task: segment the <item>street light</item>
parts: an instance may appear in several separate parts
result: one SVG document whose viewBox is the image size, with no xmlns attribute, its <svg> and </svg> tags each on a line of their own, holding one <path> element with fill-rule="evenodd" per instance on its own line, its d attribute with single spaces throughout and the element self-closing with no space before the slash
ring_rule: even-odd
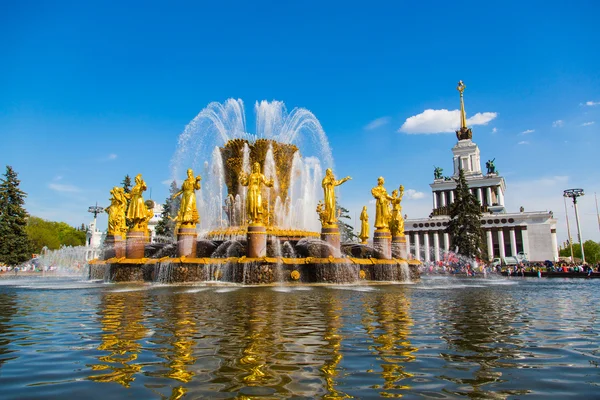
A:
<svg viewBox="0 0 600 400">
<path fill-rule="evenodd" d="M 581 231 L 580 226 L 578 214 L 577 203 L 577 198 L 584 195 L 584 190 L 579 188 L 580 189 L 570 189 L 564 190 L 563 196 L 572 198 L 574 206 L 575 211 L 576 223 L 577 227 L 578 239 L 580 243 L 582 258 L 582 263 L 586 264 L 585 263 L 585 258 L 583 242 L 581 235 Z"/>
<path fill-rule="evenodd" d="M 95 206 L 91 206 L 88 208 L 88 212 L 92 213 L 94 216 L 94 231 L 96 228 L 96 223 L 97 215 L 105 211 L 103 207 L 97 205 L 97 202 Z"/>
</svg>

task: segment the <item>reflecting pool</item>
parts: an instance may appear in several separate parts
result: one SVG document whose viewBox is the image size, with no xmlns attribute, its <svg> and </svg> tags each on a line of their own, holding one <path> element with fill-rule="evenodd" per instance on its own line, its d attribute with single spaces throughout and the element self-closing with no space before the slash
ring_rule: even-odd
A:
<svg viewBox="0 0 600 400">
<path fill-rule="evenodd" d="M 365 398 L 390 397 L 419 398 L 598 398 L 600 391 L 600 280 L 537 279 L 531 278 L 462 279 L 425 277 L 415 285 L 255 287 L 213 285 L 179 286 L 109 284 L 62 278 L 4 278 L 0 280 L 0 385 L 3 399 L 62 398 L 268 398 Z"/>
</svg>

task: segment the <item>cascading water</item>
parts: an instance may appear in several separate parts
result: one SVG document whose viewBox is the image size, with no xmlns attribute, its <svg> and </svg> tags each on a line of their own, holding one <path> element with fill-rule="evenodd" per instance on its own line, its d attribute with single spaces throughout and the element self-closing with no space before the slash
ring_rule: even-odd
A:
<svg viewBox="0 0 600 400">
<path fill-rule="evenodd" d="M 274 208 L 269 213 L 282 228 L 318 231 L 320 226 L 315 210 L 318 201 L 323 168 L 333 168 L 333 159 L 328 140 L 319 122 L 311 112 L 302 108 L 294 108 L 289 114 L 283 102 L 257 102 L 255 106 L 256 118 L 256 134 L 247 133 L 243 104 L 241 100 L 228 99 L 225 103 L 211 103 L 192 120 L 180 135 L 177 149 L 171 161 L 173 179 L 177 179 L 187 167 L 204 172 L 204 178 L 197 202 L 201 219 L 198 230 L 203 232 L 246 223 L 244 216 L 247 189 L 240 186 L 236 195 L 230 205 L 229 217 L 223 211 L 228 192 L 225 183 L 225 169 L 232 166 L 225 165 L 218 148 L 233 139 L 243 139 L 252 143 L 259 139 L 267 139 L 300 147 L 305 159 L 297 151 L 293 157 L 291 171 L 283 172 L 290 174 L 287 200 L 281 199 L 277 170 L 277 165 L 272 144 L 268 147 L 261 172 L 275 181 L 273 187 L 265 190 L 264 196 L 269 206 Z M 245 143 L 242 150 L 241 172 L 250 173 L 250 147 Z"/>
</svg>

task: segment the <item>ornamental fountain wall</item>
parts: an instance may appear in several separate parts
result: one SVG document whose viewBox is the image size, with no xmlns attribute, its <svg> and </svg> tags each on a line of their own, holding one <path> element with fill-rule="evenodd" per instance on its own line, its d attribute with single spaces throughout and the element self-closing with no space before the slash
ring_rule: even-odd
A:
<svg viewBox="0 0 600 400">
<path fill-rule="evenodd" d="M 181 176 L 183 170 L 189 167 L 203 175 L 202 189 L 197 192 L 197 208 L 200 219 L 197 224 L 181 226 L 177 238 L 161 243 L 149 243 L 146 228 L 141 228 L 136 232 L 114 231 L 107 236 L 102 259 L 89 262 L 89 278 L 116 282 L 149 281 L 169 283 L 214 281 L 250 284 L 268 284 L 288 282 L 309 283 L 351 283 L 363 281 L 387 281 L 398 282 L 418 279 L 418 262 L 405 260 L 406 250 L 397 244 L 403 237 L 393 237 L 396 244 L 392 247 L 391 234 L 375 232 L 375 243 L 341 243 L 337 224 L 324 224 L 316 210 L 323 195 L 321 184 L 325 168 L 332 168 L 333 160 L 327 139 L 319 122 L 308 110 L 297 108 L 288 113 L 282 102 L 262 102 L 256 104 L 256 134 L 247 133 L 242 101 L 231 99 L 222 104 L 212 103 L 192 120 L 180 136 L 177 150 L 172 160 L 172 174 L 174 179 Z M 260 186 L 263 214 L 258 222 L 251 219 L 247 211 L 248 187 L 242 185 L 242 178 L 250 173 L 255 162 L 260 166 L 260 171 L 273 186 Z M 307 156 L 303 158 L 299 146 Z M 378 236 L 387 238 L 379 242 Z"/>
</svg>

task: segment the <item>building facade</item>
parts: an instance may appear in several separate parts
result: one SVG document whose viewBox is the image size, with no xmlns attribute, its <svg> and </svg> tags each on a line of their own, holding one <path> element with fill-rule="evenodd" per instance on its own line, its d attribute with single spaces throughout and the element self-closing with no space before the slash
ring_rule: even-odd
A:
<svg viewBox="0 0 600 400">
<path fill-rule="evenodd" d="M 518 212 L 506 212 L 505 201 L 506 184 L 504 179 L 496 170 L 493 160 L 486 161 L 486 173 L 481 170 L 480 150 L 472 140 L 471 129 L 467 128 L 461 85 L 464 91 L 464 86 L 460 81 L 459 88 L 461 95 L 461 128 L 456 132 L 458 141 L 452 149 L 453 157 L 453 176 L 443 178 L 441 168 L 436 168 L 433 182 L 430 186 L 432 190 L 433 208 L 429 217 L 418 219 L 406 219 L 405 224 L 405 233 L 412 258 L 426 262 L 443 260 L 446 253 L 452 250 L 450 247 L 451 239 L 445 231 L 449 221 L 450 207 L 454 201 L 457 177 L 461 168 L 464 172 L 470 191 L 480 202 L 482 210 L 481 224 L 484 231 L 484 238 L 489 260 L 520 255 L 531 261 L 558 260 L 558 248 L 556 230 L 556 222 L 551 212 L 545 211 L 526 212 L 522 209 Z"/>
</svg>

